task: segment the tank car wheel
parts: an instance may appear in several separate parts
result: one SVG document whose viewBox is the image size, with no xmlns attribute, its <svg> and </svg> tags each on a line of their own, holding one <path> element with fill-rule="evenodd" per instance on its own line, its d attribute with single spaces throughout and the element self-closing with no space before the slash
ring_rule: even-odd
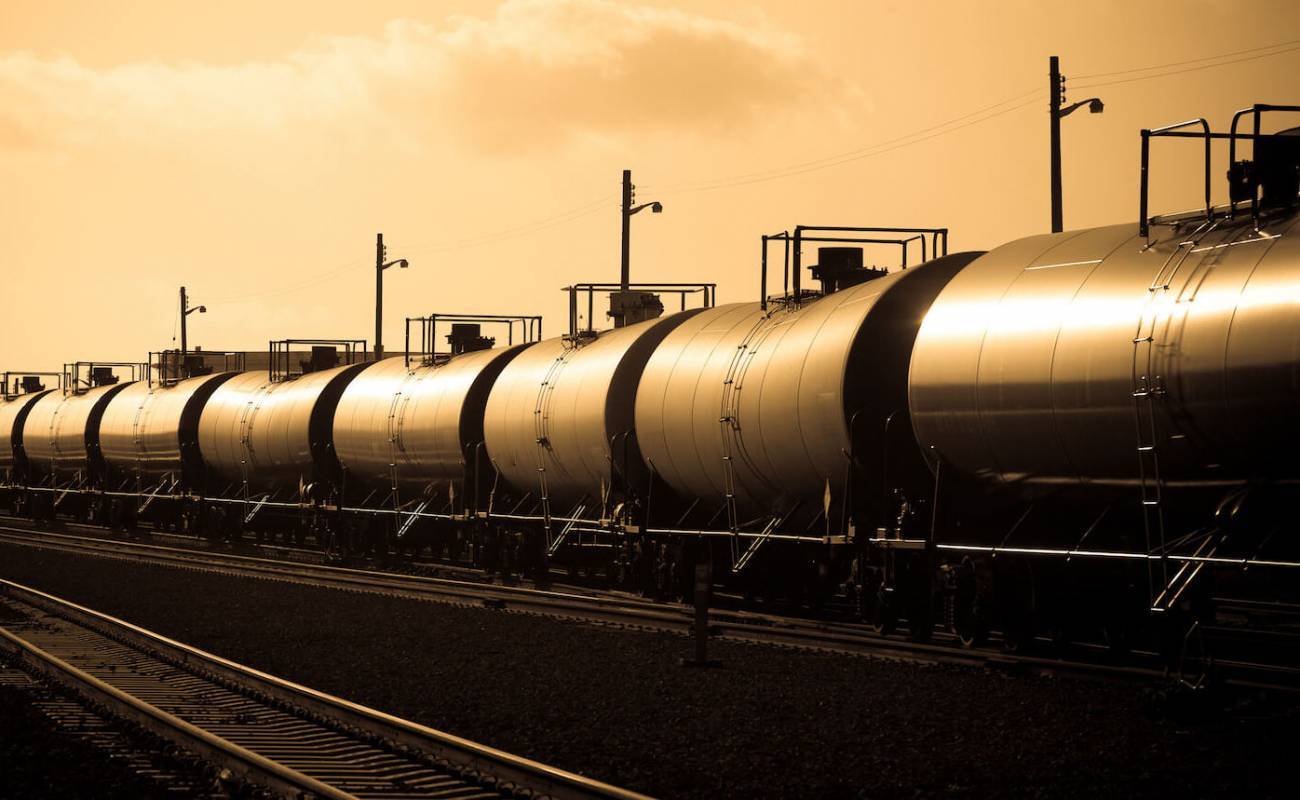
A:
<svg viewBox="0 0 1300 800">
<path fill-rule="evenodd" d="M 1131 649 L 1131 631 L 1129 625 L 1122 621 L 1112 621 L 1103 625 L 1102 630 L 1103 641 L 1109 653 L 1118 656 L 1128 655 Z"/>
<path fill-rule="evenodd" d="M 982 646 L 987 643 L 989 632 L 987 626 L 979 616 L 977 611 L 973 610 L 965 619 L 959 619 L 954 627 L 955 633 L 960 644 L 965 648 L 969 649 Z"/>
<path fill-rule="evenodd" d="M 880 635 L 887 636 L 896 633 L 898 618 L 893 591 L 882 586 L 876 590 L 875 601 L 870 611 L 870 624 L 873 631 Z"/>
<path fill-rule="evenodd" d="M 1002 649 L 1008 653 L 1022 653 L 1030 649 L 1034 641 L 1034 633 L 1031 625 L 1027 619 L 1013 619 L 1004 625 L 1004 629 L 1002 633 Z"/>
</svg>

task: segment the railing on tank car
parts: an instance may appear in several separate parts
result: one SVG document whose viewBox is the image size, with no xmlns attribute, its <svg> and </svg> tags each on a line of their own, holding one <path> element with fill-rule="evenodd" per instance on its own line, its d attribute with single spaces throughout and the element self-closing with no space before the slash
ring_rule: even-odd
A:
<svg viewBox="0 0 1300 800">
<path fill-rule="evenodd" d="M 152 386 L 169 387 L 189 378 L 203 376 L 221 372 L 241 372 L 246 370 L 247 353 L 239 351 L 195 350 L 182 351 L 175 349 L 149 352 L 150 380 Z"/>
<path fill-rule="evenodd" d="M 594 336 L 596 332 L 594 324 L 594 299 L 597 294 L 633 293 L 651 295 L 669 294 L 678 296 L 680 311 L 688 308 L 688 298 L 699 295 L 702 308 L 712 308 L 716 302 L 716 283 L 685 283 L 669 282 L 664 283 L 576 283 L 561 289 L 569 294 L 569 314 L 568 339 L 577 339 Z M 586 326 L 579 325 L 581 301 L 582 294 L 586 296 Z"/>
<path fill-rule="evenodd" d="M 270 341 L 268 349 L 268 377 L 271 382 L 279 382 L 299 377 L 305 374 L 341 366 L 362 363 L 370 359 L 366 339 L 285 339 Z M 310 350 L 294 350 L 295 346 L 307 346 Z M 293 362 L 294 356 L 300 357 L 296 367 Z M 301 360 L 302 356 L 307 356 L 307 360 Z"/>
<path fill-rule="evenodd" d="M 899 251 L 898 268 L 907 269 L 912 253 L 919 249 L 920 263 L 947 255 L 949 230 L 945 228 L 917 228 L 796 225 L 793 229 L 761 237 L 760 298 L 761 307 L 766 311 L 769 301 L 768 288 L 768 268 L 770 245 L 774 242 L 783 242 L 783 279 L 782 302 L 799 304 L 805 296 L 802 286 L 802 245 L 809 242 L 897 247 Z"/>
<path fill-rule="evenodd" d="M 129 362 L 78 361 L 64 364 L 62 386 L 63 392 L 79 395 L 98 387 L 118 384 L 129 373 L 129 382 L 140 380 L 148 380 L 150 375 L 150 363 Z"/>
<path fill-rule="evenodd" d="M 61 372 L 29 371 L 18 371 L 12 370 L 0 373 L 0 391 L 6 401 L 13 400 L 23 395 L 45 391 L 48 387 L 42 382 L 41 378 L 54 378 L 57 383 L 53 388 L 62 391 L 65 374 Z"/>
<path fill-rule="evenodd" d="M 1260 192 L 1269 176 L 1262 167 L 1277 165 L 1260 164 L 1261 159 L 1279 157 L 1279 152 L 1289 145 L 1300 151 L 1300 137 L 1282 133 L 1260 134 L 1261 115 L 1267 112 L 1300 112 L 1300 106 L 1288 105 L 1257 104 L 1234 113 L 1229 133 L 1214 132 L 1204 117 L 1188 120 L 1154 129 L 1140 130 L 1141 142 L 1139 215 L 1139 233 L 1151 246 L 1150 225 L 1165 225 L 1176 226 L 1191 219 L 1201 219 L 1201 212 L 1183 212 L 1167 215 L 1149 215 L 1150 140 L 1157 138 L 1194 138 L 1204 141 L 1203 215 L 1205 223 L 1213 223 L 1219 213 L 1230 219 L 1235 218 L 1239 206 L 1248 204 L 1254 228 L 1259 231 L 1262 211 Z M 1212 144 L 1214 140 L 1227 140 L 1229 144 L 1229 168 L 1227 176 L 1229 187 L 1229 201 L 1224 211 L 1217 212 L 1212 198 Z M 1237 141 L 1248 141 L 1255 144 L 1254 161 L 1236 160 Z M 1248 115 L 1253 119 L 1253 133 L 1238 133 L 1240 120 Z M 1187 130 L 1199 126 L 1199 131 Z"/>
<path fill-rule="evenodd" d="M 537 342 L 542 338 L 542 316 L 474 314 L 454 314 L 434 313 L 426 316 L 406 318 L 406 365 L 409 369 L 415 363 L 428 365 L 444 363 L 454 356 L 473 349 L 486 349 L 481 347 L 464 347 L 459 343 L 457 326 L 470 326 L 469 335 L 486 343 L 487 347 L 495 346 L 497 337 L 481 337 L 481 325 L 494 325 L 504 329 L 507 346 Z M 438 351 L 438 327 L 440 323 L 452 326 L 452 332 L 446 336 L 451 348 L 446 351 Z M 419 350 L 412 351 L 412 327 L 418 325 Z"/>
</svg>

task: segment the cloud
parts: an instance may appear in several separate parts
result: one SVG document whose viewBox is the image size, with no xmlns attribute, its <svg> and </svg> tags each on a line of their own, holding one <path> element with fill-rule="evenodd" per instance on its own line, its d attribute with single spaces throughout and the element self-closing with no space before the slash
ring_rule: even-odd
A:
<svg viewBox="0 0 1300 800">
<path fill-rule="evenodd" d="M 140 62 L 93 70 L 70 58 L 44 59 L 23 51 L 0 55 L 0 148 L 60 147 L 109 138 L 180 146 L 218 134 L 234 136 L 299 136 L 315 132 L 332 139 L 364 141 L 367 133 L 380 132 L 412 142 L 425 140 L 434 129 L 483 151 L 515 150 L 631 131 L 698 130 L 723 133 L 745 126 L 764 113 L 806 109 L 837 109 L 862 101 L 859 91 L 836 78 L 798 38 L 760 21 L 741 23 L 674 10 L 597 0 L 507 0 L 489 17 L 450 16 L 440 27 L 402 19 L 387 24 L 381 37 L 319 36 L 281 59 L 231 66 L 196 63 Z"/>
</svg>

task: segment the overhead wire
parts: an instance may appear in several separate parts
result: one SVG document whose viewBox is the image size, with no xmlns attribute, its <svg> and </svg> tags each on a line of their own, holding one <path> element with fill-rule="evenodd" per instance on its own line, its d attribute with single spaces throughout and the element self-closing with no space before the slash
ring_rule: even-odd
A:
<svg viewBox="0 0 1300 800">
<path fill-rule="evenodd" d="M 1206 64 L 1152 74 L 1114 80 L 1085 83 L 1071 87 L 1075 90 L 1089 89 L 1130 83 L 1166 77 L 1268 58 L 1300 50 L 1300 43 L 1294 45 L 1281 50 Z"/>
<path fill-rule="evenodd" d="M 980 124 L 1032 105 L 1047 90 L 1040 88 L 1026 91 L 992 104 L 906 134 L 859 148 L 781 167 L 719 178 L 643 186 L 665 196 L 710 191 L 768 182 L 809 173 L 881 155 L 937 138 Z M 1138 82 L 1273 57 L 1300 50 L 1300 39 L 1158 65 L 1082 75 L 1073 78 L 1080 81 L 1125 75 L 1131 77 L 1070 86 L 1074 91 Z M 444 253 L 477 247 L 531 235 L 584 218 L 604 209 L 613 196 L 607 195 L 553 216 L 515 227 L 454 240 L 402 246 L 402 253 Z M 281 288 L 214 300 L 209 302 L 228 304 L 277 295 L 312 287 L 364 262 L 355 260 L 303 282 Z"/>
<path fill-rule="evenodd" d="M 1225 58 L 1279 48 L 1300 45 L 1300 39 L 1296 39 L 1247 49 L 1162 64 L 1097 73 L 1092 73 L 1073 76 L 1077 80 L 1085 80 L 1131 74 L 1212 61 Z M 1259 57 L 1266 57 L 1275 53 L 1268 53 Z"/>
<path fill-rule="evenodd" d="M 726 180 L 740 180 L 751 177 L 756 177 L 824 164 L 830 162 L 840 163 L 842 159 L 879 148 L 954 124 L 1023 98 L 1043 93 L 1047 90 L 1040 88 L 1032 89 L 999 102 L 928 127 L 888 140 L 853 150 L 787 166 L 738 175 L 730 177 Z M 669 184 L 654 184 L 645 186 L 661 192 L 676 190 L 680 187 L 685 187 L 716 183 L 711 180 L 696 180 Z"/>
</svg>

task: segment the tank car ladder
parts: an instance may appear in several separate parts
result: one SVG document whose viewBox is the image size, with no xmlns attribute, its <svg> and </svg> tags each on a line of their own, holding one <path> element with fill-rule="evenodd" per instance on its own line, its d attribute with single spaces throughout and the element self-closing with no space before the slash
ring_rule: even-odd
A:
<svg viewBox="0 0 1300 800">
<path fill-rule="evenodd" d="M 761 344 L 780 326 L 772 321 L 773 311 L 759 317 L 737 347 L 724 378 L 719 419 L 721 438 L 725 501 L 729 530 L 731 534 L 732 573 L 740 573 L 783 520 L 776 517 L 770 518 L 762 531 L 750 543 L 744 553 L 739 552 L 739 521 L 736 503 L 735 457 L 744 457 L 744 446 L 739 434 L 741 428 L 739 419 L 741 392 L 745 376 Z"/>
<path fill-rule="evenodd" d="M 1171 587 L 1166 547 L 1166 532 L 1164 514 L 1164 481 L 1160 468 L 1157 400 L 1166 397 L 1162 376 L 1155 374 L 1157 366 L 1156 349 L 1164 345 L 1156 340 L 1162 322 L 1167 333 L 1172 313 L 1161 308 L 1163 300 L 1168 296 L 1174 280 L 1201 239 L 1219 226 L 1217 221 L 1205 220 L 1176 246 L 1162 264 L 1148 287 L 1147 301 L 1140 315 L 1132 340 L 1131 397 L 1137 444 L 1136 448 L 1141 510 L 1146 547 L 1150 611 L 1168 611 Z M 1161 590 L 1157 592 L 1157 560 Z"/>
<path fill-rule="evenodd" d="M 546 466 L 547 452 L 550 448 L 548 424 L 550 400 L 553 394 L 555 381 L 566 364 L 573 349 L 579 345 L 575 342 L 573 348 L 565 347 L 559 356 L 555 358 L 543 378 L 538 392 L 534 410 L 534 420 L 537 449 L 537 470 L 543 517 L 543 526 L 549 555 L 552 551 L 552 517 Z"/>
<path fill-rule="evenodd" d="M 179 483 L 180 479 L 172 473 L 167 473 L 161 480 L 161 481 L 146 493 L 143 502 L 137 507 L 136 514 L 143 514 L 161 494 L 170 494 Z"/>
</svg>

